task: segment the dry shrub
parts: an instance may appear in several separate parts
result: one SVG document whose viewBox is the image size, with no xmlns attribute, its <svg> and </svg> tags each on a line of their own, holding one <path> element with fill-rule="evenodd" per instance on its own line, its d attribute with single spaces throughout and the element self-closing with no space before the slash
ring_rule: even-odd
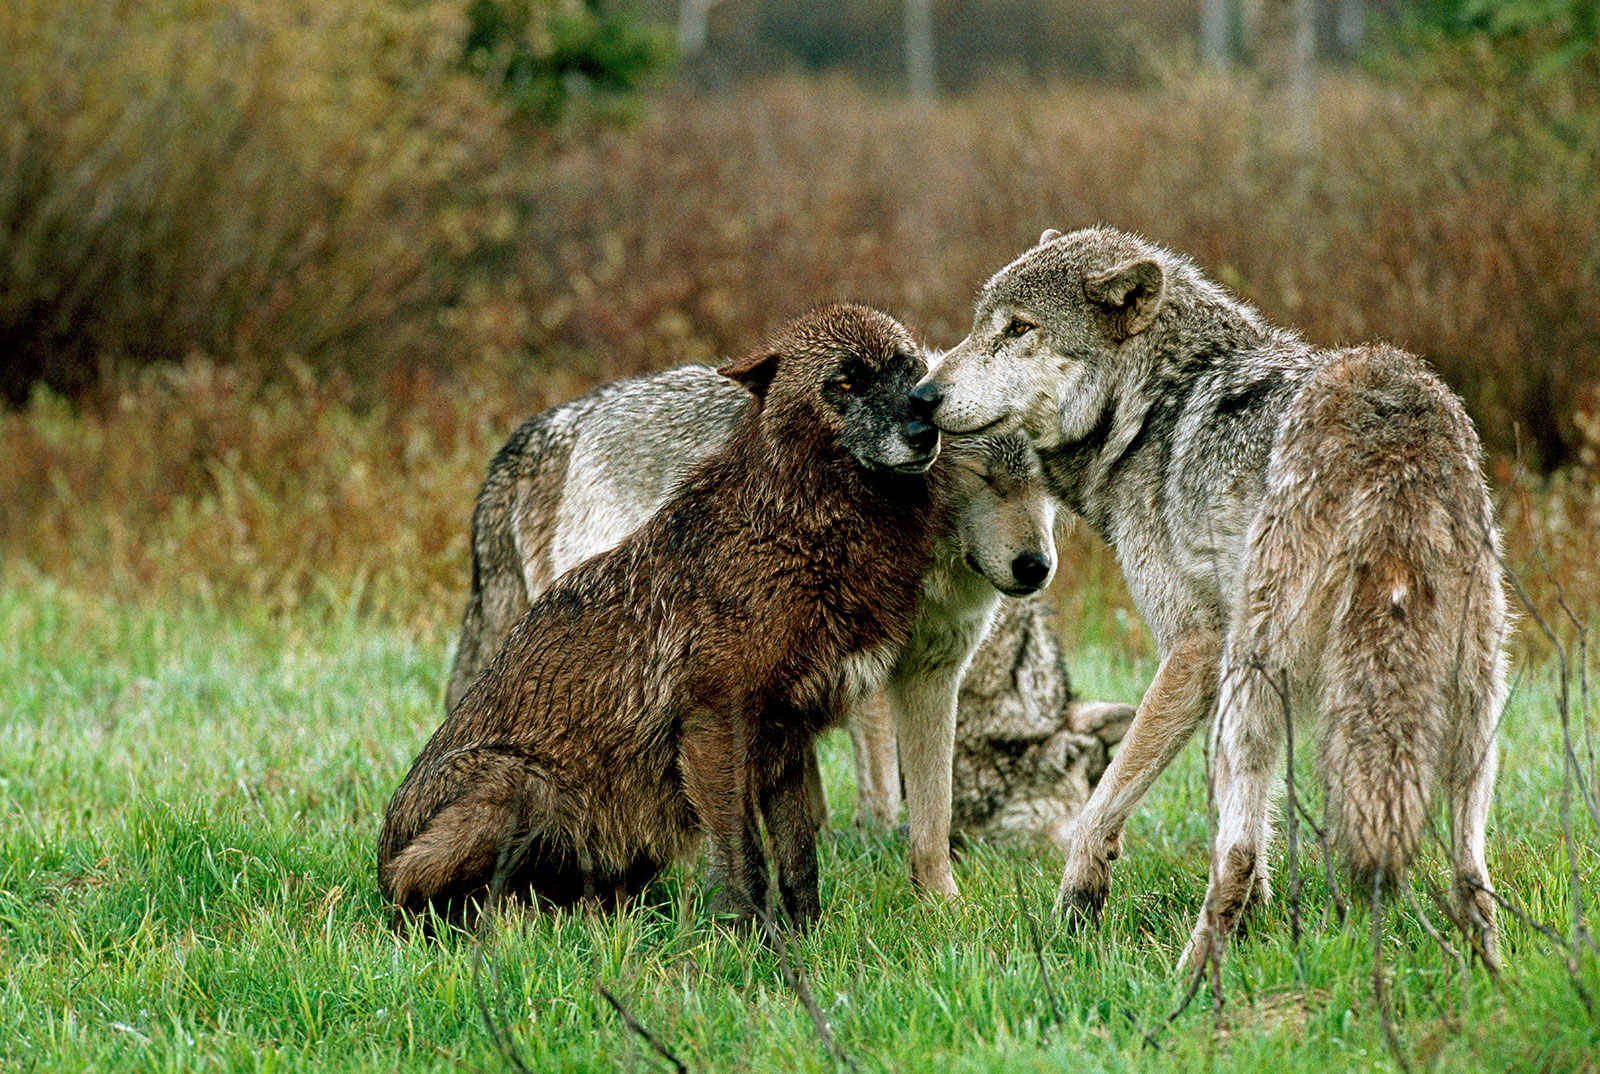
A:
<svg viewBox="0 0 1600 1074">
<path fill-rule="evenodd" d="M 342 378 L 318 379 L 305 364 L 292 364 L 287 374 L 264 384 L 253 372 L 196 358 L 181 365 L 148 370 L 107 407 L 86 415 L 41 392 L 24 412 L 0 415 L 0 449 L 12 463 L 0 468 L 0 544 L 7 552 L 5 567 L 43 572 L 77 586 L 126 599 L 194 599 L 225 607 L 252 607 L 270 614 L 297 609 L 341 608 L 437 623 L 460 614 L 471 505 L 488 460 L 516 416 L 547 401 L 507 379 L 485 379 L 481 390 L 442 391 L 430 375 L 387 374 L 382 383 L 384 402 L 363 408 Z"/>
<path fill-rule="evenodd" d="M 460 4 L 323 3 L 318 0 L 164 0 L 116 4 L 90 0 L 14 0 L 0 15 L 0 232 L 8 236 L 0 269 L 0 394 L 19 403 L 36 379 L 74 395 L 109 381 L 106 375 L 201 350 L 220 360 L 277 363 L 286 356 L 359 370 L 425 362 L 450 349 L 456 338 L 443 314 L 461 289 L 464 261 L 477 251 L 492 214 L 487 188 L 504 152 L 502 128 L 480 89 L 454 70 L 461 29 L 450 18 Z"/>
<path fill-rule="evenodd" d="M 552 182 L 530 212 L 520 271 L 539 310 L 532 338 L 592 356 L 597 377 L 738 350 L 788 315 L 813 302 L 844 295 L 881 303 L 905 316 L 935 343 L 949 345 L 965 331 L 969 298 L 980 282 L 1048 227 L 1110 222 L 1190 252 L 1214 275 L 1321 344 L 1388 338 L 1425 354 L 1466 398 L 1493 450 L 1510 453 L 1519 422 L 1536 468 L 1571 462 L 1579 442 L 1571 402 L 1600 372 L 1600 197 L 1556 163 L 1507 150 L 1494 110 L 1462 93 L 1349 78 L 1326 80 L 1316 103 L 1312 143 L 1302 148 L 1284 95 L 1245 82 L 1192 81 L 1139 94 L 1064 89 L 991 91 L 922 111 L 844 84 L 783 81 L 725 97 L 665 99 L 647 125 L 571 148 L 553 163 Z"/>
<path fill-rule="evenodd" d="M 1301 145 L 1282 95 L 1249 83 L 1188 79 L 1142 92 L 997 89 L 925 108 L 866 93 L 846 82 L 779 81 L 741 88 L 737 96 L 664 96 L 639 128 L 552 144 L 489 170 L 480 155 L 506 135 L 494 116 L 479 116 L 443 73 L 418 74 L 424 105 L 412 102 L 392 127 L 342 126 L 343 98 L 324 98 L 325 128 L 308 129 L 303 173 L 218 168 L 232 130 L 246 146 L 234 159 L 259 162 L 257 126 L 220 126 L 205 166 L 170 171 L 154 126 L 103 139 L 109 159 L 145 161 L 142 176 L 182 175 L 191 194 L 210 183 L 227 195 L 188 206 L 179 194 L 139 194 L 127 181 L 57 181 L 29 217 L 76 238 L 55 248 L 79 252 L 93 302 L 65 286 L 41 323 L 60 331 L 62 356 L 114 353 L 142 324 L 134 318 L 148 304 L 165 349 L 202 336 L 212 354 L 126 384 L 106 405 L 79 412 L 41 394 L 27 409 L 0 418 L 0 540 L 9 567 L 46 572 L 125 596 L 199 595 L 220 601 L 297 608 L 306 601 L 358 601 L 389 614 L 448 623 L 460 612 L 471 501 L 489 457 L 516 420 L 595 381 L 691 359 L 742 353 L 786 317 L 833 297 L 875 302 L 904 317 L 933 344 L 953 344 L 966 330 L 980 282 L 1049 227 L 1101 221 L 1136 230 L 1195 255 L 1203 267 L 1281 321 L 1301 327 L 1316 342 L 1388 337 L 1427 355 L 1465 395 L 1495 456 L 1501 486 L 1512 486 L 1508 461 L 1523 429 L 1524 458 L 1536 466 L 1580 461 L 1600 379 L 1600 196 L 1556 154 L 1513 152 L 1504 110 L 1455 89 L 1328 79 L 1316 103 L 1314 139 Z M 1554 568 L 1539 597 L 1551 608 L 1559 580 L 1574 608 L 1594 608 L 1593 535 L 1600 526 L 1592 462 L 1508 507 L 1514 564 L 1542 549 Z M 1142 635 L 1113 561 L 1082 531 L 1063 543 L 1061 587 L 1067 636 L 1142 645 Z M 17 324 L 17 300 L 77 276 L 20 270 L 46 246 L 36 225 L 0 263 L 3 324 Z M 367 162 L 372 195 L 347 198 L 315 161 Z M 259 249 L 316 251 L 295 272 L 252 275 L 247 239 Z M 36 89 L 27 103 L 90 132 L 55 131 L 94 145 L 94 108 L 71 110 Z M 409 282 L 367 293 L 353 284 L 392 261 Z M 178 268 L 146 274 L 117 252 L 150 248 Z M 380 153 L 350 131 L 378 132 L 376 146 L 411 146 L 413 157 Z M 359 327 L 345 342 L 305 346 L 345 322 Z M 389 369 L 359 393 L 352 387 L 371 363 Z M 0 212 L 14 213 L 16 184 L 0 191 Z M 154 206 L 102 219 L 88 210 Z"/>
</svg>

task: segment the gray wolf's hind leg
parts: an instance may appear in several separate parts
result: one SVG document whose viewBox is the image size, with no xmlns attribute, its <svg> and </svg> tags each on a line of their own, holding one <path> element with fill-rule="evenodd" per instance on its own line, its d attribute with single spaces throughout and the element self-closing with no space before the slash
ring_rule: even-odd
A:
<svg viewBox="0 0 1600 1074">
<path fill-rule="evenodd" d="M 822 780 L 816 742 L 813 741 L 806 749 L 804 780 L 807 797 L 807 811 L 814 832 L 819 832 L 828 828 L 830 813 L 825 789 Z"/>
<path fill-rule="evenodd" d="M 1205 961 L 1214 940 L 1223 940 L 1236 929 L 1241 913 L 1256 899 L 1264 900 L 1269 893 L 1266 853 L 1270 841 L 1272 800 L 1277 784 L 1278 765 L 1285 736 L 1285 707 L 1279 691 L 1285 684 L 1271 681 L 1272 672 L 1229 658 L 1219 685 L 1212 777 L 1218 813 L 1207 891 L 1202 909 L 1180 963 L 1191 970 Z"/>
<path fill-rule="evenodd" d="M 1446 784 L 1451 828 L 1454 877 L 1452 897 L 1459 924 L 1476 941 L 1475 945 L 1491 969 L 1499 966 L 1495 902 L 1487 891 L 1492 889 L 1485 854 L 1485 830 L 1496 773 L 1495 723 L 1503 701 L 1503 682 L 1494 674 L 1475 697 L 1463 688 L 1456 698 L 1457 718 L 1462 721 Z"/>
<path fill-rule="evenodd" d="M 848 718 L 848 727 L 854 754 L 857 791 L 856 823 L 866 827 L 889 830 L 897 822 L 901 806 L 901 781 L 898 761 L 896 731 L 884 691 L 875 691 L 852 703 Z"/>
</svg>

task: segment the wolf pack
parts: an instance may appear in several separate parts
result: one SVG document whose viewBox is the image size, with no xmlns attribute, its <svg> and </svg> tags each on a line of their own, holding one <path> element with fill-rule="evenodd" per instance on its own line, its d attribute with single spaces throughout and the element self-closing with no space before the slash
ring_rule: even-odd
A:
<svg viewBox="0 0 1600 1074">
<path fill-rule="evenodd" d="M 1354 883 L 1375 894 L 1399 884 L 1443 812 L 1452 919 L 1485 963 L 1496 964 L 1495 898 L 1484 855 L 1509 630 L 1498 535 L 1476 433 L 1458 399 L 1416 358 L 1386 343 L 1324 350 L 1265 320 L 1181 255 L 1119 230 L 1049 231 L 981 287 L 970 334 L 949 351 L 929 350 L 889 314 L 854 304 L 821 305 L 721 369 L 688 365 L 608 385 L 528 419 L 494 456 L 472 513 L 472 579 L 441 723 L 387 804 L 378 846 L 378 881 L 402 929 L 464 926 L 506 899 L 535 909 L 626 904 L 672 863 L 702 857 L 707 911 L 733 925 L 805 929 L 820 917 L 816 840 L 831 822 L 818 764 L 817 736 L 841 726 L 853 742 L 857 824 L 903 829 L 911 884 L 931 900 L 960 897 L 951 844 L 984 839 L 1037 840 L 1060 855 L 1054 918 L 1064 927 L 1093 926 L 1106 902 L 1129 816 L 1197 729 L 1206 728 L 1211 841 L 1208 885 L 1181 963 L 1194 969 L 1219 956 L 1246 912 L 1270 898 L 1269 859 L 1287 736 L 1316 726 L 1327 841 Z M 1078 697 L 1043 595 L 1057 573 L 1056 530 L 1070 512 L 1112 548 L 1161 662 L 1137 706 Z"/>
</svg>

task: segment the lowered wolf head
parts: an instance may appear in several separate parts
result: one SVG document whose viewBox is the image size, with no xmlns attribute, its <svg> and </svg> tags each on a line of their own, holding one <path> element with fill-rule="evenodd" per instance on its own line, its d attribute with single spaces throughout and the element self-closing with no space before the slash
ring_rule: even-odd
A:
<svg viewBox="0 0 1600 1074">
<path fill-rule="evenodd" d="M 1110 417 L 1118 383 L 1134 359 L 1129 355 L 1141 335 L 1154 325 L 1167 303 L 1171 271 L 1180 259 L 1129 234 L 1096 227 L 1065 235 L 1047 229 L 1038 244 L 994 275 L 980 293 L 970 335 L 939 359 L 914 394 L 933 407 L 933 421 L 948 433 L 1024 431 L 1041 449 L 1083 439 Z"/>
<path fill-rule="evenodd" d="M 867 472 L 920 475 L 931 466 L 939 450 L 939 429 L 929 421 L 931 406 L 911 397 L 911 391 L 927 369 L 916 343 L 902 324 L 878 311 L 857 305 L 838 304 L 821 307 L 788 323 L 764 347 L 717 370 L 744 385 L 756 398 L 766 429 L 777 434 L 818 424 Z"/>
<path fill-rule="evenodd" d="M 948 471 L 953 495 L 953 528 L 963 562 L 1008 596 L 1026 596 L 1048 585 L 1056 565 L 1054 534 L 1056 503 L 1046 490 L 1038 456 L 1021 433 L 1001 436 L 957 437 L 948 439 L 940 465 Z"/>
</svg>

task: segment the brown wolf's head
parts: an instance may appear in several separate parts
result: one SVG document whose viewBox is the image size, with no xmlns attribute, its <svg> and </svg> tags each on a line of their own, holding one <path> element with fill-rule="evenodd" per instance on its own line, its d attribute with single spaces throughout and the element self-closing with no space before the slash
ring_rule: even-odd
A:
<svg viewBox="0 0 1600 1074">
<path fill-rule="evenodd" d="M 921 474 L 932 464 L 939 448 L 939 431 L 928 419 L 928 409 L 909 394 L 927 369 L 918 347 L 906 329 L 886 314 L 863 306 L 840 304 L 821 307 L 788 323 L 761 348 L 720 368 L 719 372 L 745 385 L 756 398 L 764 429 L 769 438 L 819 427 L 866 471 L 903 474 Z"/>
</svg>

